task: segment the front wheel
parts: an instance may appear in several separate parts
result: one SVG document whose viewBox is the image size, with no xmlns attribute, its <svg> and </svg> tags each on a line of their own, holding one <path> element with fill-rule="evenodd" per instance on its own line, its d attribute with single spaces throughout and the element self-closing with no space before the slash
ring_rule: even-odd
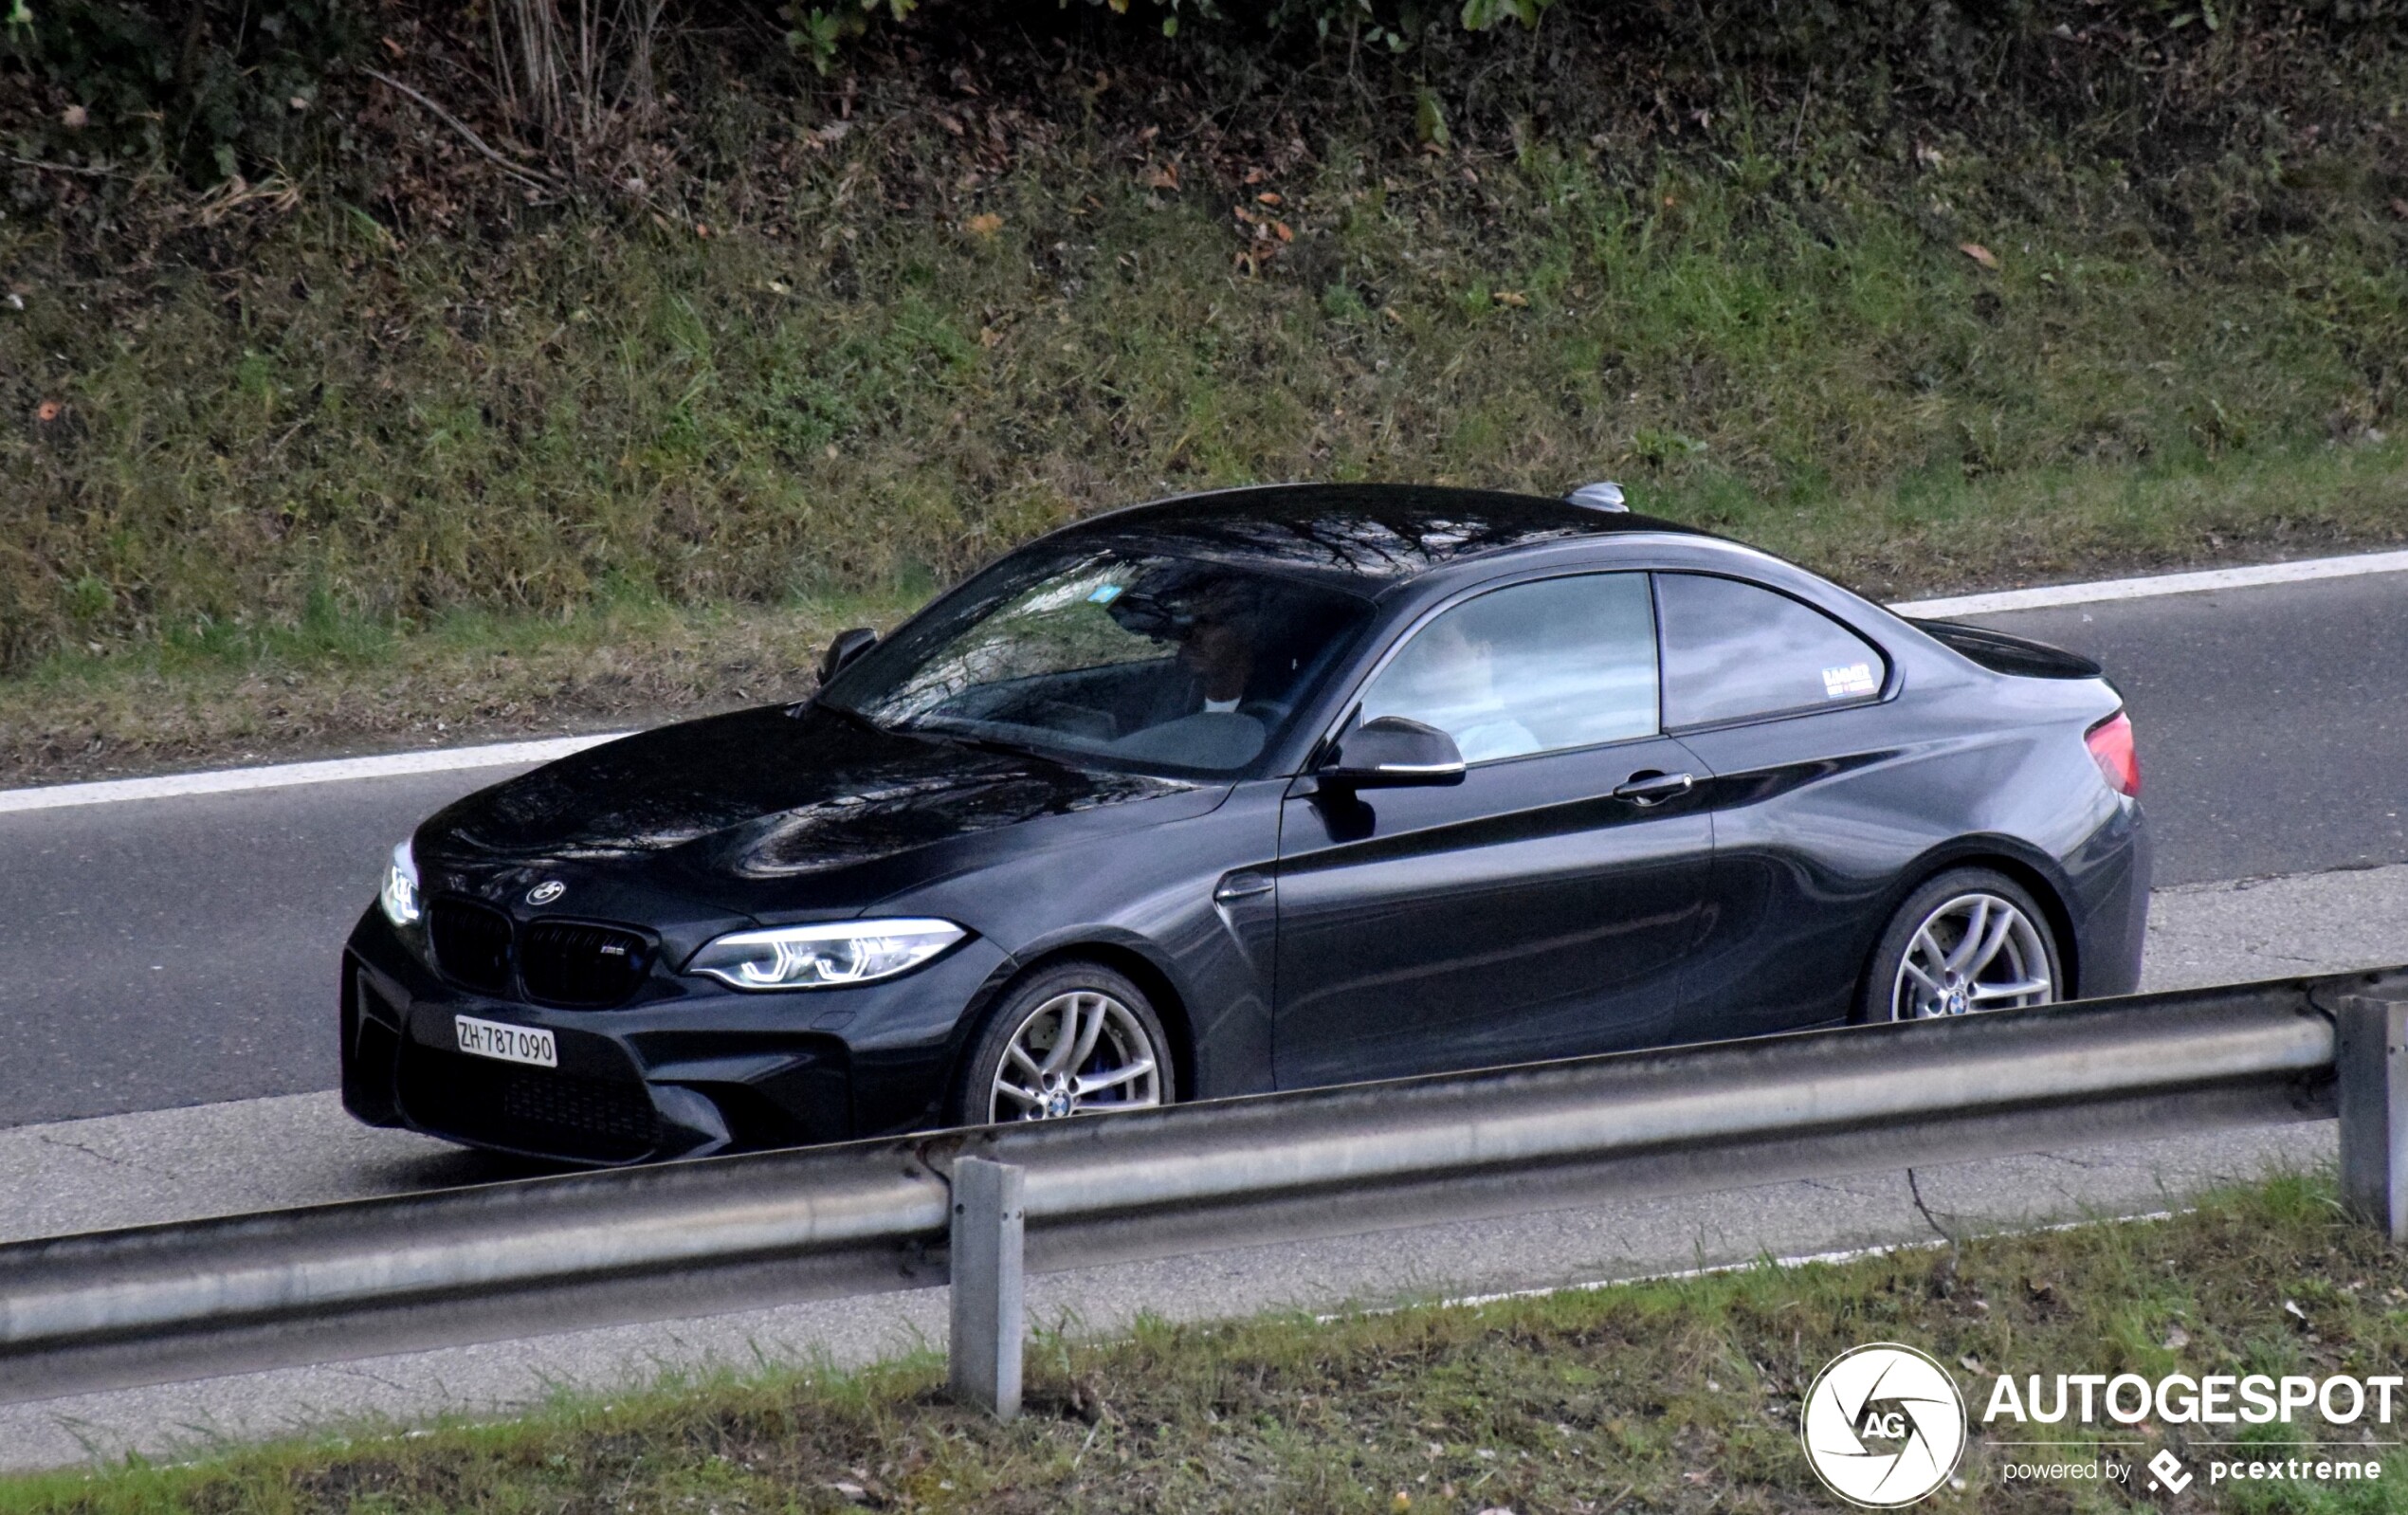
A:
<svg viewBox="0 0 2408 1515">
<path fill-rule="evenodd" d="M 1860 996 L 1859 1020 L 1870 1022 L 1915 1019 L 2053 1003 L 2062 998 L 2059 951 L 2046 916 L 2027 891 L 2006 876 L 1983 867 L 1946 871 L 1923 885 L 1901 905 L 1876 947 Z"/>
<path fill-rule="evenodd" d="M 984 1124 L 1144 1108 L 1171 1103 L 1175 1090 L 1168 1039 L 1146 995 L 1127 977 L 1098 963 L 1067 962 L 1046 970 L 1012 989 L 987 1016 L 958 1078 L 949 1116 L 956 1124 Z"/>
</svg>

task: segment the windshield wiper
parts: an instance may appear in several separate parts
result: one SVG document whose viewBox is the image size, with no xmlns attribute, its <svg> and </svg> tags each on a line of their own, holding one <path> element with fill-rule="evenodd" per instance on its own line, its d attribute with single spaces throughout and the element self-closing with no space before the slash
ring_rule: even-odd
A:
<svg viewBox="0 0 2408 1515">
<path fill-rule="evenodd" d="M 812 708 L 830 711 L 871 732 L 883 735 L 888 733 L 888 728 L 866 714 L 852 707 L 823 700 L 817 694 L 791 708 L 796 713 Z"/>
<path fill-rule="evenodd" d="M 954 726 L 922 721 L 901 723 L 898 729 L 918 735 L 922 734 L 1004 756 L 1039 760 L 1060 766 L 1068 766 L 1061 757 L 1037 746 Z"/>
</svg>

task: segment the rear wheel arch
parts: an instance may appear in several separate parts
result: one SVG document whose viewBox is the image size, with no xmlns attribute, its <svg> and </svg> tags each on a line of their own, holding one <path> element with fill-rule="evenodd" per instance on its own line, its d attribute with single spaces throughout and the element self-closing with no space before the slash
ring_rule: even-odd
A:
<svg viewBox="0 0 2408 1515">
<path fill-rule="evenodd" d="M 2079 942 L 2071 914 L 2057 882 L 2030 857 L 2001 839 L 1976 837 L 1927 854 L 1900 874 L 1900 884 L 1890 892 L 1862 950 L 1856 1002 L 1860 1002 L 1884 934 L 1897 912 L 1915 892 L 1944 872 L 1966 867 L 1989 868 L 2017 885 L 2039 905 L 2053 939 L 2065 991 L 2059 997 L 2069 1000 L 2080 997 L 2082 977 Z"/>
</svg>

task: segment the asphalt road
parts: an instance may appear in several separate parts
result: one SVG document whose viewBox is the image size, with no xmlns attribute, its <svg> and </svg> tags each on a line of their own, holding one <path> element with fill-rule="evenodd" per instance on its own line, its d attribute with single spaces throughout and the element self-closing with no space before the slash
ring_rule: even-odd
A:
<svg viewBox="0 0 2408 1515">
<path fill-rule="evenodd" d="M 332 1026 L 341 941 L 373 896 L 389 849 L 436 807 L 512 772 L 507 768 L 0 814 L 0 1126 L 328 1088 L 337 1080 Z"/>
<path fill-rule="evenodd" d="M 2394 574 L 1981 616 L 1979 622 L 2096 657 L 2126 697 L 2140 744 L 2145 804 L 2158 844 L 2158 884 L 2163 885 L 2375 866 L 2408 859 L 2408 575 Z"/>
<path fill-rule="evenodd" d="M 327 1089 L 337 1079 L 331 1023 L 339 943 L 372 894 L 384 854 L 428 812 L 512 770 L 494 769 L 0 815 L 0 1127 Z M 1983 621 L 2099 656 L 2126 693 L 2139 734 L 2162 885 L 2408 861 L 2408 575 L 2386 575 L 1995 615 Z"/>
</svg>

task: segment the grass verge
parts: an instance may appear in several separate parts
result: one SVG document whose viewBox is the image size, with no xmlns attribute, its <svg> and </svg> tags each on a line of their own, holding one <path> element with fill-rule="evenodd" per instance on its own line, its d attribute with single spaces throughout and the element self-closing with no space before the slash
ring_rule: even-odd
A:
<svg viewBox="0 0 2408 1515">
<path fill-rule="evenodd" d="M 2408 536 L 2407 46 L 2384 7 L 2180 9 L 2043 0 L 2034 8 L 1557 7 L 1540 31 L 1450 38 L 1391 60 L 1063 23 L 1049 30 L 934 0 L 823 81 L 746 27 L 678 27 L 658 110 L 625 122 L 625 160 L 577 194 L 533 193 L 410 97 L 348 69 L 292 124 L 292 159 L 206 193 L 101 147 L 125 136 L 48 83 L 0 73 L 0 122 L 23 139 L 0 173 L 0 767 L 19 779 L 704 709 L 781 673 L 843 596 L 892 603 L 1084 512 L 1167 492 L 1283 478 L 1428 480 L 1543 490 L 1615 476 L 1646 509 L 1748 538 L 1881 595 L 2391 543 Z M 505 143 L 466 10 L 397 2 L 380 9 L 374 55 Z M 553 670 L 478 687 L 499 646 Z M 173 710 L 158 735 L 123 712 Z"/>
<path fill-rule="evenodd" d="M 1143 1323 L 1129 1340 L 1094 1343 L 1050 1337 L 1031 1351 L 1029 1415 L 998 1428 L 944 1402 L 939 1363 L 923 1358 L 856 1373 L 812 1372 L 668 1387 L 611 1401 L 564 1399 L 515 1422 L 302 1442 L 210 1455 L 185 1467 L 138 1466 L 0 1481 L 0 1511 L 11 1515 L 460 1510 L 827 1511 L 862 1507 L 921 1511 L 1781 1511 L 1834 1507 L 1808 1469 L 1797 1441 L 1800 1396 L 1827 1360 L 1868 1341 L 1906 1342 L 1949 1363 L 1979 1421 L 1995 1373 L 2377 1374 L 2399 1371 L 2408 1349 L 2408 1295 L 2398 1255 L 2340 1216 L 2328 1180 L 2289 1177 L 2227 1193 L 2168 1220 L 2101 1224 L 1804 1267 L 1775 1267 L 1462 1307 L 1431 1306 L 1323 1322 L 1279 1317 L 1209 1327 Z M 2104 1435 L 2141 1438 L 2140 1461 L 2169 1446 L 2197 1471 L 2212 1454 L 2195 1436 L 2237 1435 L 2266 1458 L 2304 1453 L 2320 1434 L 2383 1460 L 2383 1477 L 2359 1485 L 2195 1483 L 2173 1506 L 2344 1514 L 2408 1508 L 2408 1464 L 2391 1428 L 2336 1427 L 2032 1427 L 2010 1434 L 2051 1441 L 2011 1455 L 2089 1458 Z M 2066 1511 L 2158 1507 L 2165 1496 L 2126 1497 L 2092 1487 L 2001 1482 L 2002 1450 L 1977 1428 L 1960 1476 L 1922 1509 Z"/>
<path fill-rule="evenodd" d="M 835 630 L 857 625 L 891 626 L 911 604 L 901 593 L 799 598 L 766 607 L 724 604 L 682 607 L 627 597 L 557 616 L 455 613 L 418 632 L 322 609 L 289 627 L 225 628 L 208 637 L 175 637 L 114 654 L 56 654 L 0 685 L 0 787 L 626 728 L 810 694 L 819 655 Z"/>
</svg>

